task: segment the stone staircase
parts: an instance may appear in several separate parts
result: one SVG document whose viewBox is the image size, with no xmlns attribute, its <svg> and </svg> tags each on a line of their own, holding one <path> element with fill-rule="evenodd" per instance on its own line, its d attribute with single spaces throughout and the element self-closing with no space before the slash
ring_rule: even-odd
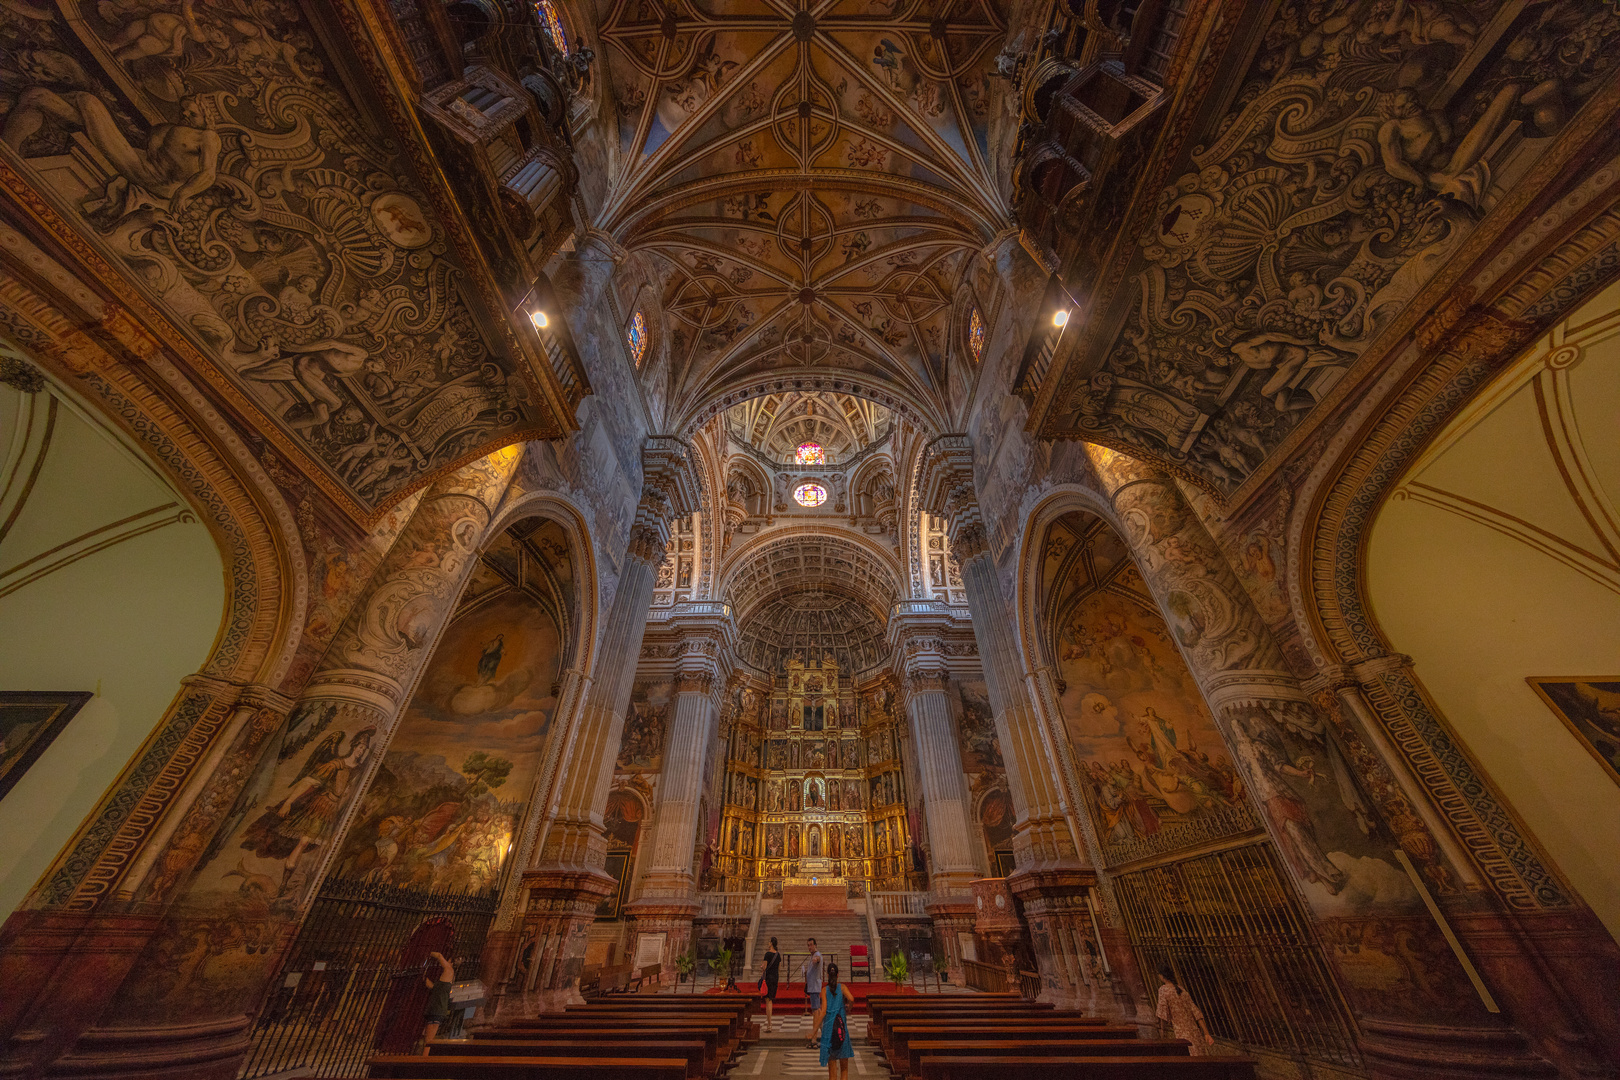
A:
<svg viewBox="0 0 1620 1080">
<path fill-rule="evenodd" d="M 778 939 L 780 949 L 792 964 L 791 971 L 785 961 L 781 973 L 782 982 L 803 982 L 802 965 L 806 956 L 806 938 L 815 938 L 819 948 L 828 963 L 838 963 L 843 979 L 849 975 L 849 949 L 851 945 L 865 945 L 871 951 L 867 921 L 864 916 L 849 912 L 836 913 L 761 915 L 753 952 L 756 972 L 773 936 Z M 880 977 L 874 965 L 874 977 Z M 754 978 L 756 973 L 750 972 L 747 977 Z M 872 962 L 876 965 L 877 959 L 872 954 Z"/>
</svg>

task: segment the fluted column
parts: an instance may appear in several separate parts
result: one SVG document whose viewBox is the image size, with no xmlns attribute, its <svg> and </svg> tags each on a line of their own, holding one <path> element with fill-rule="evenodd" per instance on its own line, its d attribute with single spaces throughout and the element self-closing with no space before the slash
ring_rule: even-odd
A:
<svg viewBox="0 0 1620 1080">
<path fill-rule="evenodd" d="M 929 884 L 934 897 L 971 895 L 970 882 L 978 875 L 972 848 L 974 832 L 970 824 L 969 794 L 947 689 L 950 675 L 941 668 L 910 669 L 904 683 L 906 709 L 915 763 L 923 795 L 930 849 Z"/>
<path fill-rule="evenodd" d="M 1370 1074 L 1388 1077 L 1477 1075 L 1477 1064 L 1457 1049 L 1468 1044 L 1489 1057 L 1495 1076 L 1546 1074 L 1547 1065 L 1526 1040 L 1491 1014 L 1498 1002 L 1521 998 L 1524 987 L 1503 983 L 1488 988 L 1443 909 L 1478 905 L 1458 884 L 1472 876 L 1472 868 L 1452 863 L 1455 847 L 1432 834 L 1423 815 L 1398 805 L 1400 777 L 1377 765 L 1377 749 L 1341 712 L 1332 692 L 1312 696 L 1286 667 L 1283 653 L 1217 545 L 1172 478 L 1131 457 L 1088 444 L 1086 453 L 1124 529 L 1126 541 L 1208 703 L 1235 762 L 1313 919 L 1357 1020 Z M 1537 1050 L 1580 1075 L 1581 1048 L 1557 1037 L 1535 1040 Z M 1416 954 L 1425 957 L 1420 981 L 1390 980 L 1378 973 Z M 1525 1001 L 1526 1017 L 1545 1006 Z M 1359 711 L 1351 698 L 1350 721 Z"/>
<path fill-rule="evenodd" d="M 650 439 L 643 455 L 644 485 L 629 543 L 578 712 L 569 727 L 557 789 L 556 809 L 541 849 L 522 879 L 530 897 L 524 916 L 525 951 L 532 958 L 523 987 L 525 1009 L 552 1009 L 578 999 L 577 980 L 583 964 L 587 931 L 597 905 L 616 885 L 605 869 L 607 846 L 603 818 L 657 574 L 667 545 L 670 519 L 690 513 L 696 506 L 697 484 L 685 444 L 673 439 Z"/>
<path fill-rule="evenodd" d="M 691 898 L 694 882 L 691 864 L 698 823 L 698 813 L 709 750 L 715 740 L 718 711 L 714 697 L 716 678 L 711 670 L 686 670 L 676 674 L 674 712 L 664 755 L 657 812 L 651 847 L 651 862 L 641 896 Z"/>
</svg>

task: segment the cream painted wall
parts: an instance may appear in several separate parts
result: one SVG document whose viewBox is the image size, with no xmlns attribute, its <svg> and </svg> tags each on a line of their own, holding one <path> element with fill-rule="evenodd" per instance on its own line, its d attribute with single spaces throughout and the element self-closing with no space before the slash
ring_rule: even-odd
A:
<svg viewBox="0 0 1620 1080">
<path fill-rule="evenodd" d="M 1538 344 L 1461 416 L 1406 475 L 1375 523 L 1370 545 L 1368 575 L 1374 612 L 1394 649 L 1414 657 L 1417 672 L 1453 728 L 1567 877 L 1613 933 L 1620 938 L 1620 787 L 1525 682 L 1527 676 L 1620 677 L 1620 562 L 1613 551 L 1617 535 L 1614 507 L 1620 496 L 1620 296 L 1619 284 L 1606 291 Z M 1591 483 L 1568 478 L 1583 463 Z M 1595 527 L 1581 511 L 1581 503 L 1599 519 Z"/>
<path fill-rule="evenodd" d="M 199 670 L 221 626 L 224 600 L 223 565 L 214 541 L 174 490 L 113 432 L 54 385 L 31 403 L 18 391 L 0 385 L 0 450 L 7 454 L 2 487 L 20 458 L 26 467 L 6 494 L 0 521 L 12 512 L 32 461 L 24 436 L 30 404 L 36 406 L 36 444 L 47 393 L 58 395 L 57 418 L 37 481 L 0 544 L 0 593 L 0 628 L 0 690 L 100 690 L 0 803 L 0 917 L 11 912 L 45 871 L 134 754 L 178 692 L 181 677 Z M 19 582 L 33 570 L 123 534 L 129 538 L 74 560 L 24 585 Z M 137 521 L 80 539 L 85 533 L 145 512 Z M 141 535 L 128 535 L 147 525 L 157 526 Z M 57 556 L 45 554 L 66 543 Z"/>
</svg>

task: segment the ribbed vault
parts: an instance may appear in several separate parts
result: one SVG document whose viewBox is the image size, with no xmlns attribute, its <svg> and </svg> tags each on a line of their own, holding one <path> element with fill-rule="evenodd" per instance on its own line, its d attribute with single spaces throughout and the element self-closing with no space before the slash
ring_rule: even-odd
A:
<svg viewBox="0 0 1620 1080">
<path fill-rule="evenodd" d="M 845 672 L 859 671 L 878 663 L 887 651 L 884 639 L 886 627 L 863 601 L 833 591 L 811 588 L 777 597 L 758 605 L 739 630 L 739 653 L 748 663 L 766 672 L 779 672 L 787 660 L 795 656 L 808 663 L 830 652 Z"/>
<path fill-rule="evenodd" d="M 778 601 L 793 601 L 787 607 L 772 607 L 778 616 L 788 612 L 831 611 L 845 601 L 860 609 L 881 629 L 899 595 L 896 573 L 875 554 L 851 539 L 827 534 L 806 532 L 782 537 L 744 554 L 735 569 L 729 572 L 720 594 L 729 602 L 743 631 L 756 624 L 764 610 Z"/>
</svg>

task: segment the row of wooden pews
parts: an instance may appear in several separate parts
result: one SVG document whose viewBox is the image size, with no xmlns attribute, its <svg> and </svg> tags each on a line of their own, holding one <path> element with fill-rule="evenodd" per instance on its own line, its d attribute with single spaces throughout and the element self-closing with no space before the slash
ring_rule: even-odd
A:
<svg viewBox="0 0 1620 1080">
<path fill-rule="evenodd" d="M 951 996 L 873 995 L 867 998 L 869 1040 L 876 1043 L 898 1080 L 1024 1080 L 1038 1073 L 1044 1080 L 1254 1080 L 1254 1062 L 1247 1058 L 1223 1056 L 1190 1056 L 1184 1039 L 1140 1039 L 1135 1026 L 1119 1026 L 1006 993 Z"/>
<path fill-rule="evenodd" d="M 749 1038 L 757 997 L 724 995 L 695 996 L 617 995 L 569 1007 L 566 1011 L 477 1028 L 467 1040 L 432 1040 L 421 1055 L 378 1055 L 369 1061 L 369 1077 L 403 1080 L 611 1080 L 702 1080 L 719 1076 Z"/>
</svg>

